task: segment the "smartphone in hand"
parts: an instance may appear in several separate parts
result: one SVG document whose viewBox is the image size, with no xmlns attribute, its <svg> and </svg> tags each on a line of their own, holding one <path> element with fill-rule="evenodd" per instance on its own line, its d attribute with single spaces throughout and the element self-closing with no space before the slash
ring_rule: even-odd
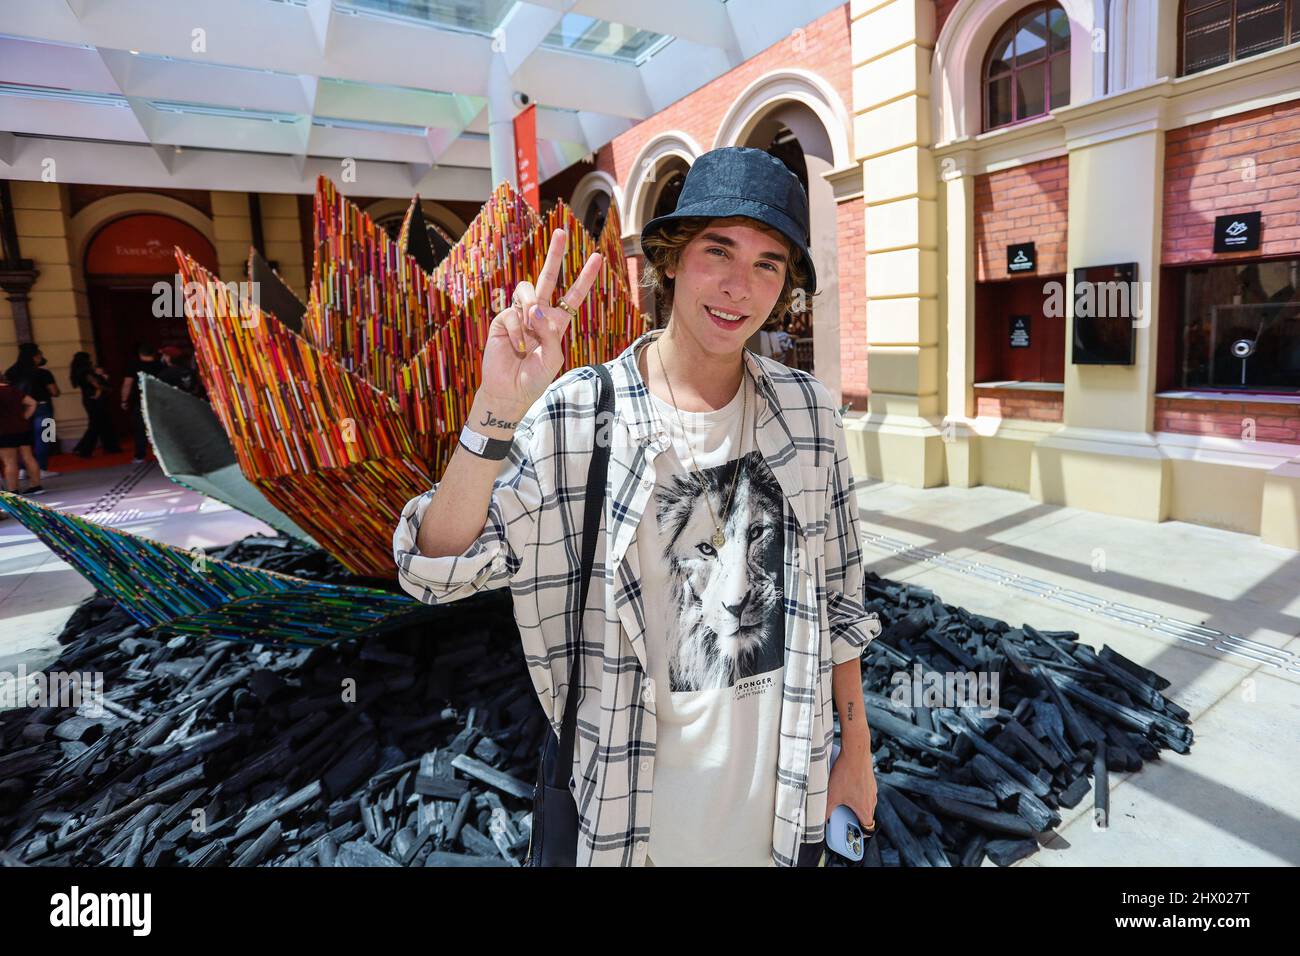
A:
<svg viewBox="0 0 1300 956">
<path fill-rule="evenodd" d="M 864 856 L 866 840 L 873 834 L 863 830 L 855 813 L 847 806 L 842 804 L 835 807 L 826 826 L 826 844 L 828 849 L 854 862 L 860 862 Z M 839 743 L 833 743 L 829 766 L 833 767 L 841 749 Z"/>
</svg>

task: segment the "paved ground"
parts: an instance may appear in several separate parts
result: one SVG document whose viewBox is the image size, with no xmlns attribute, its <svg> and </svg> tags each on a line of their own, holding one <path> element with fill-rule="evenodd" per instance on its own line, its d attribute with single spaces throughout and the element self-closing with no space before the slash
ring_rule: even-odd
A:
<svg viewBox="0 0 1300 956">
<path fill-rule="evenodd" d="M 993 488 L 920 490 L 868 481 L 859 490 L 869 569 L 885 577 L 923 584 L 947 602 L 1018 625 L 1079 632 L 1083 642 L 1099 648 L 1105 643 L 1171 680 L 1167 695 L 1191 712 L 1196 741 L 1188 756 L 1167 753 L 1135 774 L 1111 774 L 1111 821 L 1106 830 L 1093 827 L 1090 798 L 1063 814 L 1063 824 L 1040 852 L 1020 865 L 1296 865 L 1300 855 L 1300 553 L 1261 544 L 1254 537 L 1177 522 L 1156 524 L 1039 504 L 1022 494 Z M 260 522 L 173 485 L 151 464 L 77 473 L 50 480 L 42 502 L 80 514 L 106 508 L 106 523 L 182 547 L 221 544 L 268 528 Z M 0 671 L 46 666 L 58 654 L 55 638 L 72 607 L 90 593 L 89 585 L 13 520 L 0 524 Z"/>
<path fill-rule="evenodd" d="M 1111 774 L 1109 828 L 1093 827 L 1090 797 L 1063 815 L 1063 823 L 1041 851 L 1020 864 L 1033 866 L 1296 865 L 1300 857 L 1300 553 L 1262 544 L 1255 537 L 1179 522 L 1152 523 L 1039 504 L 1023 494 L 993 488 L 917 490 L 887 483 L 864 483 L 858 495 L 869 543 L 867 567 L 883 577 L 924 585 L 948 602 L 1019 625 L 1079 632 L 1081 641 L 1099 649 L 1104 643 L 1171 680 L 1167 695 L 1189 711 L 1196 739 L 1188 756 L 1167 752 L 1135 774 Z M 977 566 L 958 569 L 939 567 L 933 557 L 897 550 L 911 545 Z M 1176 635 L 1178 620 L 1226 634 L 1187 639 Z M 1097 614 L 1089 604 L 1110 601 L 1105 611 L 1125 618 L 1152 615 L 1135 623 Z M 989 579 L 1019 574 L 1019 587 Z M 1238 643 L 1227 634 L 1259 644 Z"/>
</svg>

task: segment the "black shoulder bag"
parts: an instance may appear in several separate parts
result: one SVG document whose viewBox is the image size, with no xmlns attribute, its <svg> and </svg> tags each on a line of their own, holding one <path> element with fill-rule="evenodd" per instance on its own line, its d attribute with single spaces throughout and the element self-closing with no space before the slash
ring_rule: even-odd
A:
<svg viewBox="0 0 1300 956">
<path fill-rule="evenodd" d="M 569 684 L 559 741 L 548 726 L 533 797 L 532 825 L 526 867 L 576 867 L 579 818 L 576 802 L 570 786 L 582 671 L 582 622 L 590 586 L 607 480 L 610 442 L 600 440 L 602 426 L 611 421 L 614 407 L 614 388 L 608 369 L 600 364 L 594 364 L 599 380 L 595 439 L 587 479 L 583 528 L 582 571 L 576 633 L 578 640 L 571 666 Z"/>
</svg>

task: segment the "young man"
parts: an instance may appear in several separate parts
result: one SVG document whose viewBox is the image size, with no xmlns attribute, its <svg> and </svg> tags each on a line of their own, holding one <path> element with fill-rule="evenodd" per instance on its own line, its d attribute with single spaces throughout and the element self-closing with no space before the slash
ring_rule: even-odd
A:
<svg viewBox="0 0 1300 956">
<path fill-rule="evenodd" d="M 467 432 L 438 486 L 408 503 L 394 535 L 401 586 L 433 604 L 509 584 L 534 687 L 557 734 L 568 694 L 571 656 L 580 645 L 584 656 L 572 780 L 580 817 L 578 865 L 816 865 L 824 860 L 824 824 L 837 804 L 847 804 L 868 828 L 874 826 L 875 789 L 859 664 L 862 649 L 879 631 L 879 621 L 865 612 L 856 507 L 841 420 L 830 395 L 814 378 L 744 350 L 747 338 L 817 283 L 808 250 L 808 203 L 799 181 L 779 160 L 757 149 L 725 148 L 701 155 L 688 174 L 675 212 L 649 222 L 641 233 L 649 280 L 667 303 L 668 327 L 641 337 L 609 366 L 616 389 L 615 421 L 597 423 L 597 375 L 577 368 L 550 384 L 563 362 L 562 336 L 600 267 L 593 255 L 574 286 L 551 305 L 565 238 L 558 229 L 536 288 L 522 283 L 514 305 L 493 318 Z M 590 597 L 580 631 L 575 626 L 586 474 L 598 433 L 611 441 L 608 485 Z M 843 749 L 832 773 L 828 769 L 833 733 L 832 697 L 841 720 Z"/>
</svg>

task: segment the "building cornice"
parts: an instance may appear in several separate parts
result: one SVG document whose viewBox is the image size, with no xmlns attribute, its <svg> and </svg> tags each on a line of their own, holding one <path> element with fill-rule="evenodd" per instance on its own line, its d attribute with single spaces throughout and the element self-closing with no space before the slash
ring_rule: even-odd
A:
<svg viewBox="0 0 1300 956">
<path fill-rule="evenodd" d="M 1300 43 L 1268 53 L 1179 78 L 1165 77 L 1138 88 L 1057 109 L 1035 120 L 937 144 L 933 150 L 943 176 L 978 174 L 1024 164 L 1104 142 L 1155 131 L 1166 131 L 1300 98 Z M 951 158 L 953 162 L 945 165 L 942 159 Z"/>
</svg>

